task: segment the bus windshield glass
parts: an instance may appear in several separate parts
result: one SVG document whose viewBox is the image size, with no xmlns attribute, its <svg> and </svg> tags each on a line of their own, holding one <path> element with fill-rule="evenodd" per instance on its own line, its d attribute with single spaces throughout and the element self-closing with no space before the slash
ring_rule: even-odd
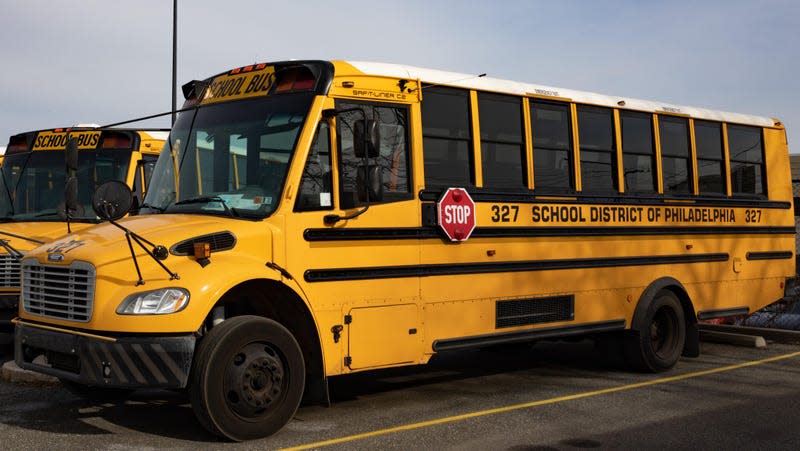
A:
<svg viewBox="0 0 800 451">
<path fill-rule="evenodd" d="M 293 151 L 313 98 L 312 94 L 287 94 L 281 96 L 234 101 L 204 106 L 180 114 L 161 153 L 143 207 L 160 212 L 211 214 L 245 218 L 263 218 L 272 213 L 277 206 Z"/>
<path fill-rule="evenodd" d="M 64 217 L 65 158 L 64 151 L 45 150 L 41 151 L 26 151 L 7 154 L 3 162 L 0 192 L 0 217 L 6 220 L 19 221 L 63 221 Z M 91 198 L 96 186 L 110 180 L 126 180 L 131 156 L 131 149 L 98 149 L 96 150 L 79 150 L 77 174 L 79 209 L 70 219 L 85 220 L 95 220 L 96 216 L 91 208 Z"/>
</svg>

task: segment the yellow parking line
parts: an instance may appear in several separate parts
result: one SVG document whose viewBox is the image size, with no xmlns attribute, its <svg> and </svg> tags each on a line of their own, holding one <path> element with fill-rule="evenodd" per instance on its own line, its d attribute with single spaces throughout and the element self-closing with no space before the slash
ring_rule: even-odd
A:
<svg viewBox="0 0 800 451">
<path fill-rule="evenodd" d="M 559 397 L 511 405 L 430 420 L 371 431 L 333 439 L 300 445 L 284 450 L 305 450 L 360 440 L 373 437 L 449 423 L 485 416 L 562 402 L 620 392 L 639 388 L 695 378 L 784 360 L 800 356 L 800 351 L 792 353 L 706 370 L 666 377 L 615 387 L 580 393 Z"/>
</svg>

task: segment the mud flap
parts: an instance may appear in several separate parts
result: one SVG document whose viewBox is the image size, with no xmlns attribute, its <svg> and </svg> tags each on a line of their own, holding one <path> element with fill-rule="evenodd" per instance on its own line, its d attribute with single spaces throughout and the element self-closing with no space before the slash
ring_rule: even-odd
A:
<svg viewBox="0 0 800 451">
<path fill-rule="evenodd" d="M 684 346 L 682 353 L 683 358 L 684 357 L 694 358 L 699 357 L 700 352 L 699 345 L 699 327 L 696 321 L 688 321 L 686 325 L 686 334 Z"/>
</svg>

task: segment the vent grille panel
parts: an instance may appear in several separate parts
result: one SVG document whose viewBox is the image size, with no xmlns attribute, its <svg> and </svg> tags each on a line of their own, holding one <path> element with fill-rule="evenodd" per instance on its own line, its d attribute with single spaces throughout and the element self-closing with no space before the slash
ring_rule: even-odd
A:
<svg viewBox="0 0 800 451">
<path fill-rule="evenodd" d="M 20 264 L 18 259 L 9 254 L 0 254 L 0 288 L 20 288 Z"/>
<path fill-rule="evenodd" d="M 225 231 L 191 238 L 180 242 L 174 245 L 169 251 L 174 255 L 181 255 L 179 256 L 192 255 L 194 252 L 194 243 L 209 243 L 210 245 L 211 252 L 216 252 L 231 249 L 236 245 L 236 237 L 230 232 Z"/>
<path fill-rule="evenodd" d="M 82 262 L 74 262 L 69 266 L 42 265 L 35 261 L 23 263 L 22 270 L 22 298 L 25 311 L 32 314 L 69 321 L 86 322 L 91 320 L 95 285 L 95 270 L 92 265 Z"/>
<path fill-rule="evenodd" d="M 574 295 L 569 295 L 502 301 L 496 301 L 496 328 L 503 328 L 551 322 L 565 321 L 574 319 Z"/>
</svg>

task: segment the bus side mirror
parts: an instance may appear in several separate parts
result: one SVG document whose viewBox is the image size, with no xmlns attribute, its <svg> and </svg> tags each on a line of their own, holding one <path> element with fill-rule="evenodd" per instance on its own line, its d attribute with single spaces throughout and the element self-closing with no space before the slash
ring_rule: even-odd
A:
<svg viewBox="0 0 800 451">
<path fill-rule="evenodd" d="M 373 120 L 359 120 L 354 123 L 354 153 L 357 158 L 371 158 L 377 157 L 379 154 L 378 150 L 380 147 L 380 135 L 378 123 Z"/>
<path fill-rule="evenodd" d="M 356 181 L 359 201 L 366 202 L 368 198 L 370 202 L 379 202 L 383 200 L 382 167 L 378 165 L 361 165 L 358 167 Z"/>
<path fill-rule="evenodd" d="M 82 216 L 84 213 L 83 207 L 78 203 L 78 185 L 76 177 L 68 177 L 65 184 L 64 197 L 64 207 L 63 211 L 59 210 L 58 212 L 59 216 L 65 218 L 69 217 Z"/>
<path fill-rule="evenodd" d="M 70 138 L 66 144 L 65 153 L 65 164 L 68 171 L 76 171 L 78 168 L 78 151 L 76 142 L 74 138 Z"/>
<path fill-rule="evenodd" d="M 124 183 L 117 180 L 112 180 L 104 183 L 97 187 L 92 198 L 92 207 L 97 216 L 105 220 L 114 221 L 123 217 L 129 212 L 133 204 L 133 195 L 129 187 Z"/>
</svg>

